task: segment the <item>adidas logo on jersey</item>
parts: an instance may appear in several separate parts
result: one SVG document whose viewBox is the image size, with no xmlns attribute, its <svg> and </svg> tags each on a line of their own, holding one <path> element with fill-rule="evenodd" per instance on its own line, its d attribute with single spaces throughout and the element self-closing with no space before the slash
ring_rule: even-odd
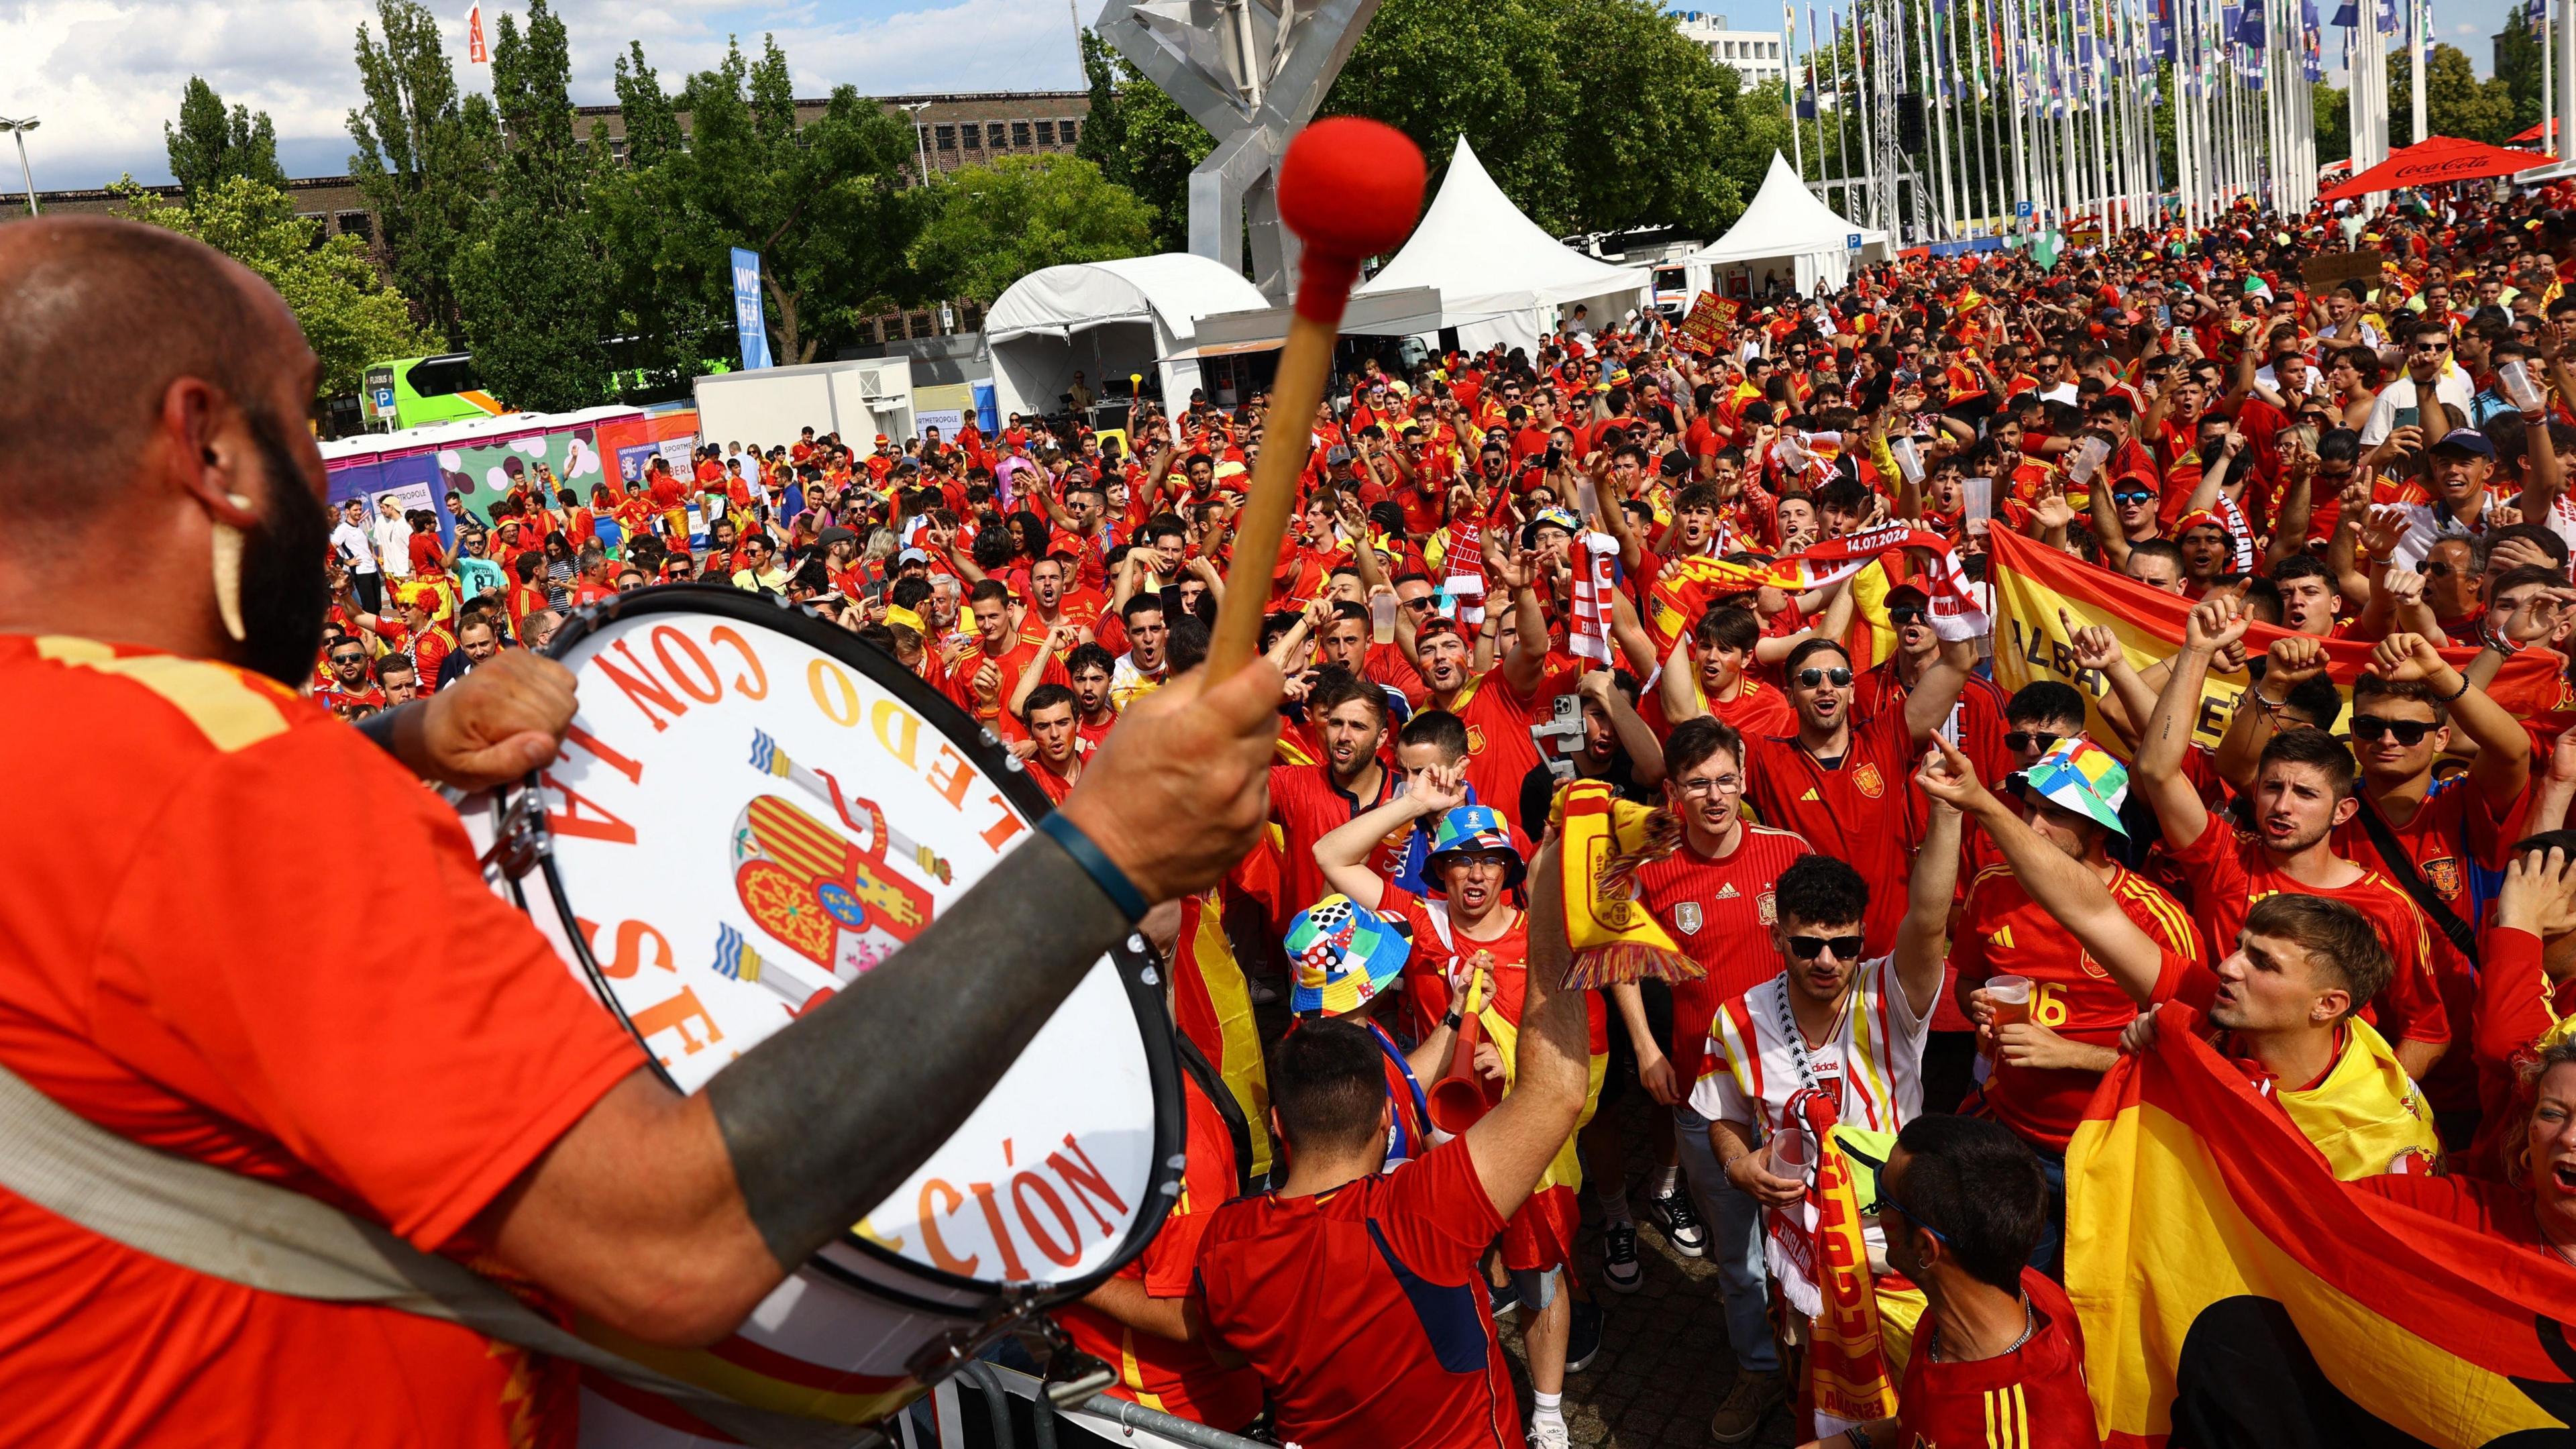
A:
<svg viewBox="0 0 2576 1449">
<path fill-rule="evenodd" d="M 1817 791 L 1812 787 L 1800 798 L 1800 803 L 1821 803 Z"/>
<path fill-rule="evenodd" d="M 1716 896 L 1716 900 L 1730 900 L 1740 898 L 1740 893 L 1731 882 L 1724 885 Z"/>
</svg>

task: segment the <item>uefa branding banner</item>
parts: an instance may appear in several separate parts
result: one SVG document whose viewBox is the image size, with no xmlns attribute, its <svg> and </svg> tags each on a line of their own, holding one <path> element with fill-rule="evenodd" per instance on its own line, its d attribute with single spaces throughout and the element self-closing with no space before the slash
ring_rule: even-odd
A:
<svg viewBox="0 0 2576 1449">
<path fill-rule="evenodd" d="M 759 253 L 735 247 L 731 252 L 731 270 L 743 369 L 747 371 L 772 367 L 761 295 L 761 259 Z"/>
</svg>

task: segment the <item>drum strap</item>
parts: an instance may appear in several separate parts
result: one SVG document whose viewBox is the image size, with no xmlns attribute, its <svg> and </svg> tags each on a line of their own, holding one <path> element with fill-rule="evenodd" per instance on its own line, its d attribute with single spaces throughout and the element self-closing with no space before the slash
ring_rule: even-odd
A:
<svg viewBox="0 0 2576 1449">
<path fill-rule="evenodd" d="M 223 1281 L 293 1297 L 390 1308 L 463 1326 L 485 1336 L 579 1364 L 671 1400 L 744 1443 L 769 1449 L 848 1449 L 887 1443 L 874 1429 L 755 1409 L 622 1358 L 555 1325 L 495 1283 L 451 1259 L 421 1251 L 384 1229 L 292 1190 L 155 1150 L 90 1123 L 0 1065 L 0 1186 L 126 1247 Z"/>
</svg>

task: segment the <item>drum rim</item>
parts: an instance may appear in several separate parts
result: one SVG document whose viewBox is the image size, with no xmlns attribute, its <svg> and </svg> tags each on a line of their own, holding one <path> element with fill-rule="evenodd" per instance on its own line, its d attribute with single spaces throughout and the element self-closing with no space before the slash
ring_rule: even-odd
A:
<svg viewBox="0 0 2576 1449">
<path fill-rule="evenodd" d="M 1033 826 L 1054 804 L 986 727 L 906 668 L 838 625 L 776 595 L 698 583 L 672 583 L 630 591 L 571 613 L 541 653 L 557 661 L 608 624 L 650 614 L 713 614 L 783 634 L 867 675 L 939 731 L 946 743 L 966 754 Z M 940 1286 L 985 1294 L 985 1316 L 1007 1301 L 1042 1310 L 1079 1299 L 1130 1264 L 1159 1231 L 1177 1194 L 1186 1120 L 1173 1022 L 1162 1001 L 1166 965 L 1133 930 L 1106 952 L 1141 1029 L 1155 1114 L 1152 1163 L 1145 1194 L 1125 1239 L 1095 1273 L 1035 1288 L 956 1275 L 904 1258 L 848 1229 L 837 1241 L 898 1271 Z M 677 1084 L 634 1027 L 580 931 L 563 932 L 594 995 L 644 1051 L 647 1068 L 676 1092 Z M 966 1318 L 976 1313 L 956 1303 L 917 1298 L 842 1268 L 818 1253 L 799 1265 L 861 1293 L 930 1314 Z M 553 906 L 567 924 L 576 916 L 551 850 L 538 860 Z M 539 789 L 540 769 L 518 781 L 519 789 Z M 513 879 L 511 887 L 525 909 L 524 883 Z"/>
</svg>

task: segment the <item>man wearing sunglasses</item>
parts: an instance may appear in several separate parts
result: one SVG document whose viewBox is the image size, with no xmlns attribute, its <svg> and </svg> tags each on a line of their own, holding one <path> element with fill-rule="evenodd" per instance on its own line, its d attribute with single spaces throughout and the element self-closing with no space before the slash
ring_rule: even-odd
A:
<svg viewBox="0 0 2576 1449">
<path fill-rule="evenodd" d="M 1921 1064 L 1947 953 L 1946 926 L 1959 860 L 1960 815 L 1946 805 L 1934 808 L 1891 953 L 1869 957 L 1861 934 L 1876 887 L 1845 862 L 1827 855 L 1805 855 L 1779 874 L 1769 937 L 1782 968 L 1778 975 L 1720 1006 L 1711 1026 L 1707 1063 L 1689 1101 L 1690 1110 L 1708 1122 L 1708 1144 L 1730 1185 L 1769 1209 L 1789 1209 L 1803 1200 L 1808 1183 L 1780 1160 L 1776 1138 L 1804 1139 L 1812 1161 L 1813 1140 L 1791 1102 L 1812 1090 L 1832 1103 L 1837 1120 L 1881 1132 L 1900 1127 L 1923 1110 Z M 1757 1432 L 1764 1414 L 1786 1391 L 1785 1375 L 1738 1374 L 1710 1427 L 1720 1444 L 1744 1443 Z M 1881 1290 L 1879 1311 L 1909 1328 L 1920 1299 Z M 1874 1223 L 1864 1227 L 1874 1257 L 1885 1252 L 1884 1231 Z"/>
<path fill-rule="evenodd" d="M 1868 883 L 1871 905 L 1865 932 L 1873 955 L 1892 947 L 1908 875 L 1914 866 L 1913 837 L 1919 826 L 1904 785 L 1920 749 L 1957 707 L 1974 657 L 1968 640 L 1946 642 L 1903 699 L 1864 717 L 1855 717 L 1855 672 L 1841 643 L 1819 637 L 1797 645 L 1784 664 L 1789 702 L 1797 718 L 1797 733 L 1786 737 L 1755 736 L 1747 740 L 1748 795 L 1763 823 L 1797 832 L 1822 853 L 1853 864 Z"/>
<path fill-rule="evenodd" d="M 2401 328 L 2408 340 L 2404 372 L 2378 393 L 2361 434 L 2364 448 L 2377 448 L 2397 426 L 2400 409 L 2410 409 L 2429 440 L 2445 429 L 2446 419 L 2433 405 L 2442 402 L 2458 408 L 2462 416 L 2468 416 L 2475 400 L 2464 372 L 2451 365 L 2451 332 L 2445 324 L 2418 320 Z"/>
<path fill-rule="evenodd" d="M 2453 1033 L 2437 984 L 2427 917 L 2400 886 L 2336 849 L 2335 834 L 2362 809 L 2353 754 L 2320 729 L 2278 729 L 2253 753 L 2221 754 L 2219 772 L 2252 801 L 2253 831 L 2244 834 L 2209 807 L 2182 767 L 2214 652 L 2242 639 L 2248 623 L 2233 595 L 2220 592 L 2195 607 L 2132 769 L 2156 811 L 2169 855 L 2186 881 L 2195 920 L 2210 943 L 2232 942 L 2246 926 L 2248 908 L 2282 892 L 2341 902 L 2368 917 L 2395 961 L 2385 986 L 2353 1003 L 2390 1043 L 2409 1074 L 2419 1079 L 2440 1059 Z M 2261 688 L 2239 713 L 2264 712 L 2274 683 L 2287 690 L 2324 667 L 2315 641 L 2296 636 L 2276 642 Z M 2409 651 L 2374 660 L 2373 672 L 2424 671 Z M 2444 665 L 2434 684 L 2444 694 L 2464 684 Z"/>
</svg>

